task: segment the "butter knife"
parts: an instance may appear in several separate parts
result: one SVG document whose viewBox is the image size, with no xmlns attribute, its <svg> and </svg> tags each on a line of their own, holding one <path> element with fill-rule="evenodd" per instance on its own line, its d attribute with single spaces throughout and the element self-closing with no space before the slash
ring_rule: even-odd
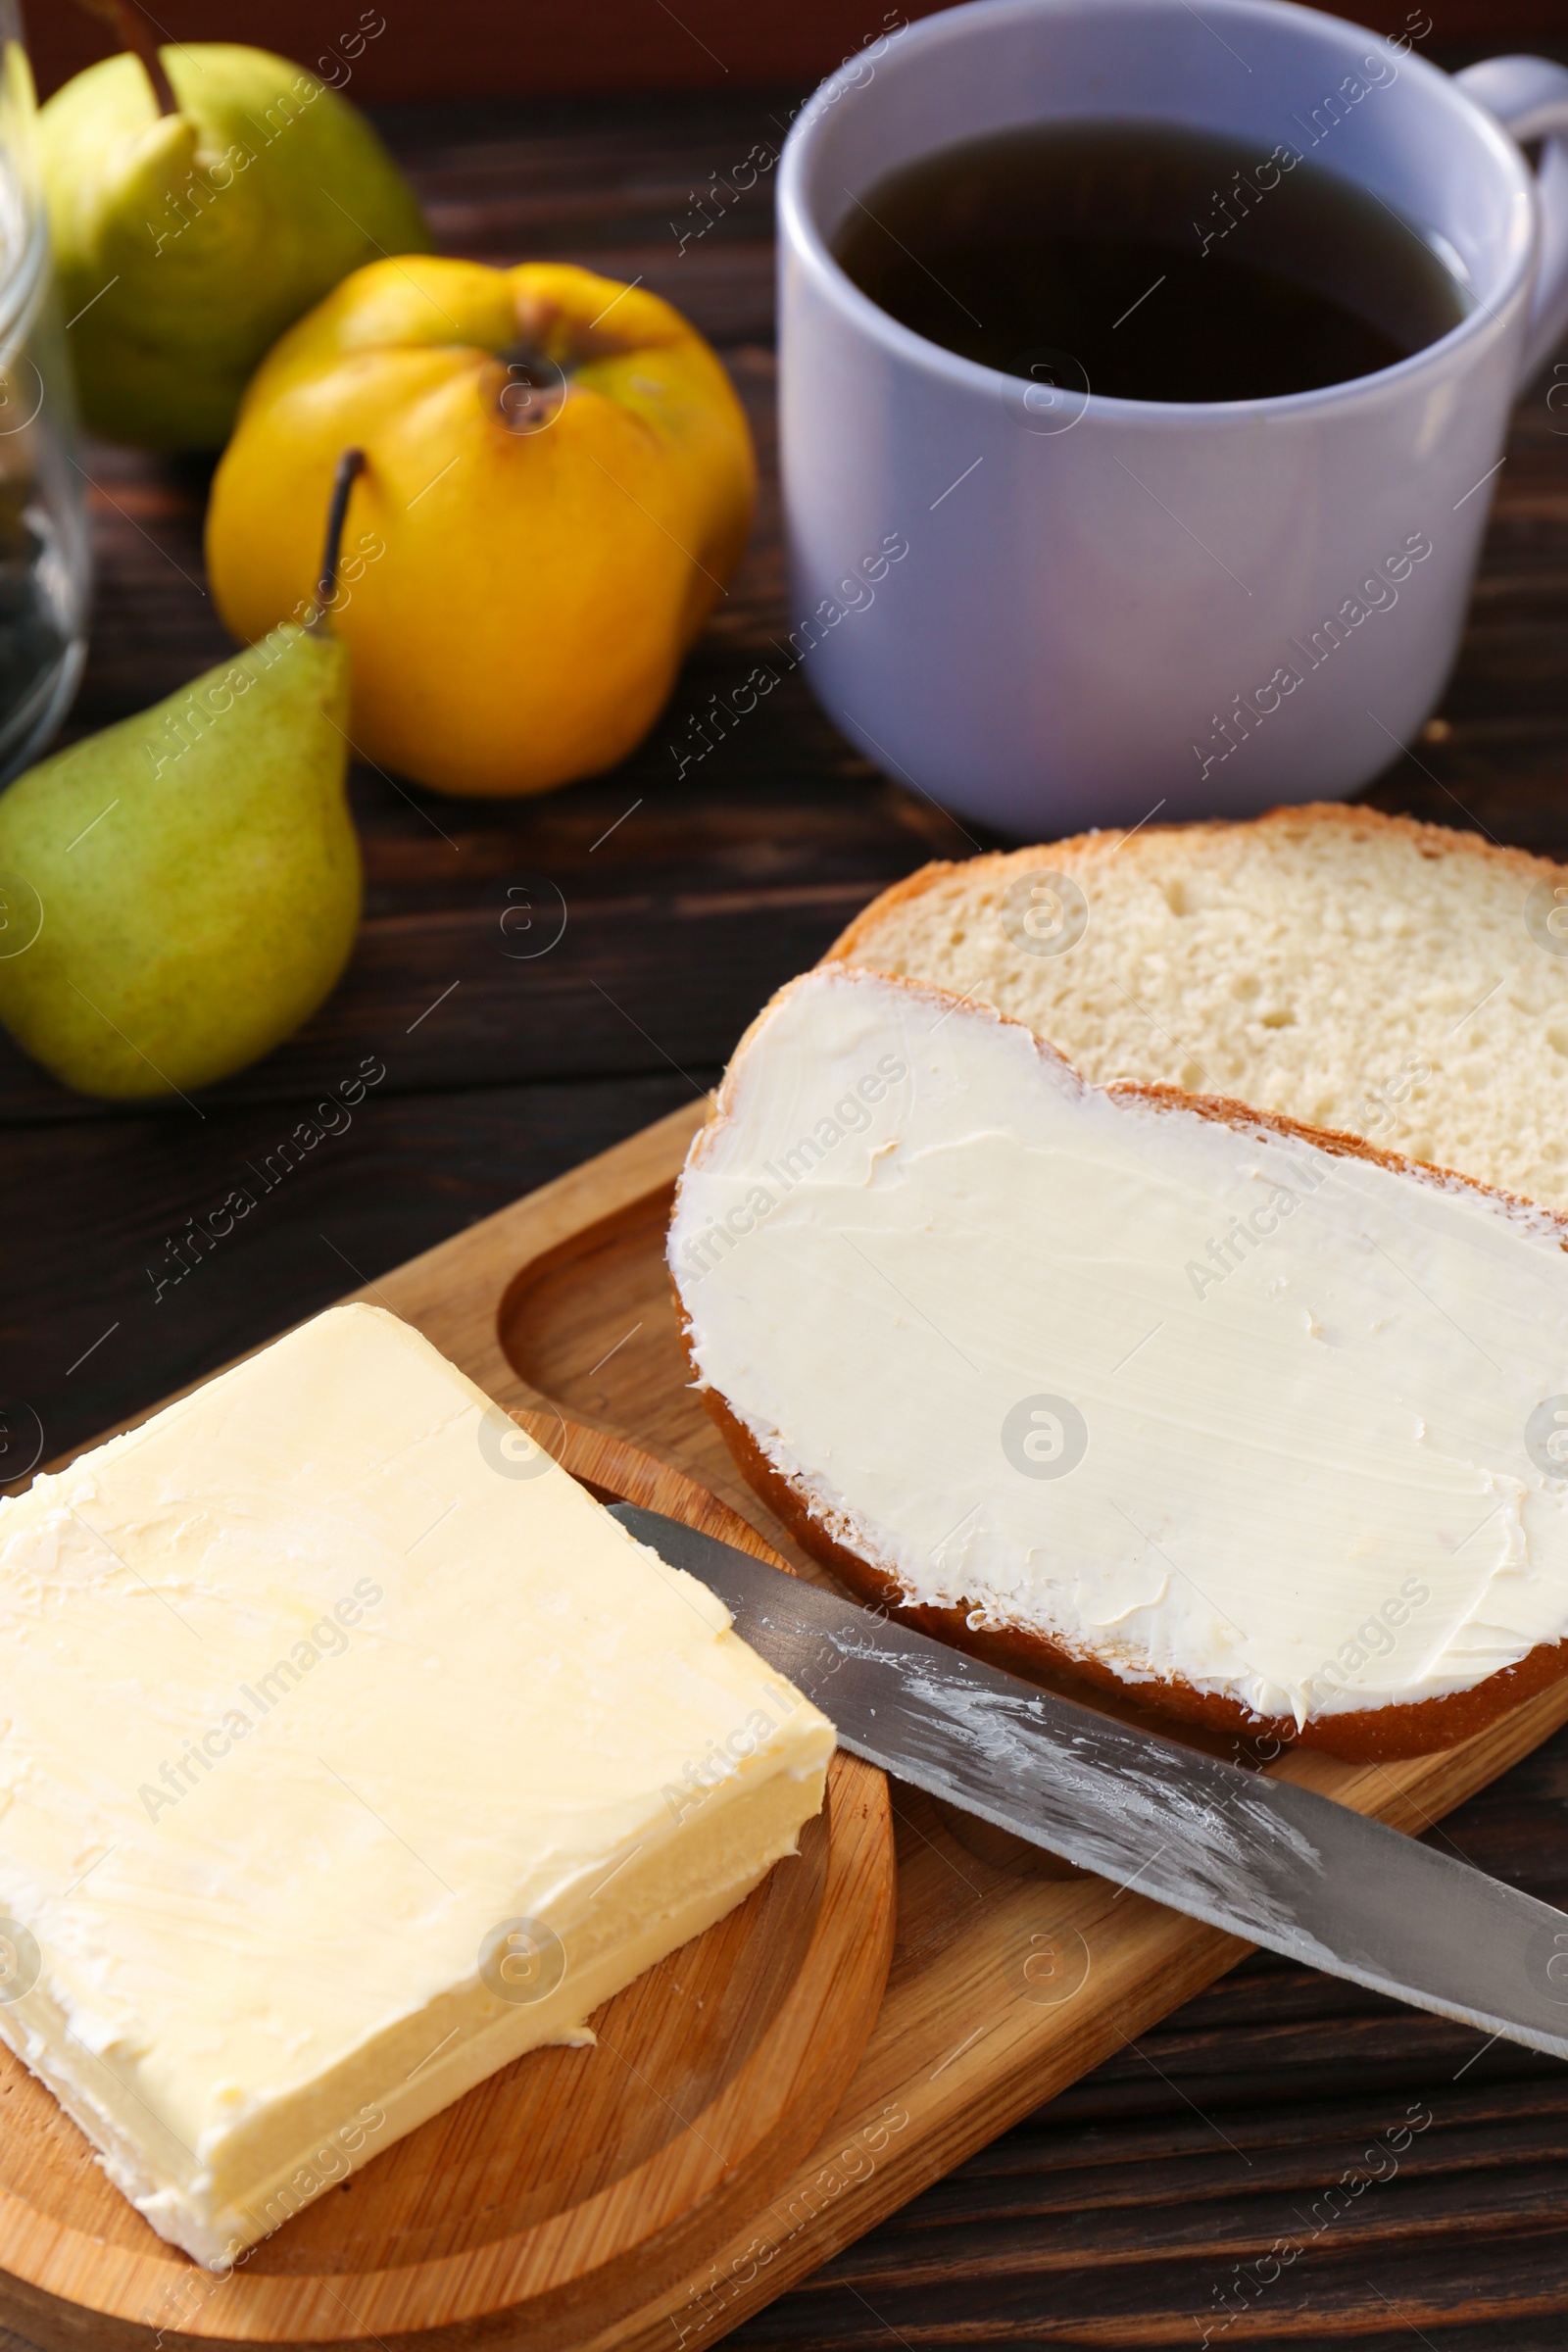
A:
<svg viewBox="0 0 1568 2352">
<path fill-rule="evenodd" d="M 1230 1764 L 1058 1696 L 654 1511 L 620 1501 L 612 1515 L 667 1563 L 692 1573 L 727 1605 L 739 1635 L 834 1721 L 841 1745 L 893 1776 L 1085 1869 L 1250 1941 L 1412 2005 L 1560 2057 L 1568 2057 L 1568 1916 L 1456 1859 L 1305 1788 Z"/>
</svg>

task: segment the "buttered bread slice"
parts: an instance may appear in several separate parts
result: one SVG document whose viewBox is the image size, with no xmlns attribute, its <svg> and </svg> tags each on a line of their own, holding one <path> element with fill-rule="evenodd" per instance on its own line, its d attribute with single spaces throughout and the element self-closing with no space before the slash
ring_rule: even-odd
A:
<svg viewBox="0 0 1568 2352">
<path fill-rule="evenodd" d="M 639 1544 L 417 1332 L 374 1307 L 335 1308 L 0 1508 L 0 1636 L 6 1717 L 0 1778 L 0 2032 L 95 2143 L 108 2175 L 164 2236 L 221 2269 L 309 2201 L 496 2069 L 544 2042 L 590 2041 L 589 2014 L 637 1975 L 731 1909 L 785 1853 L 821 1802 L 832 1726 L 736 1636 L 720 1600 Z"/>
<path fill-rule="evenodd" d="M 1297 1124 L 1160 1089 L 1093 1087 L 1026 1027 L 946 991 L 831 963 L 786 987 L 747 1034 L 682 1175 L 667 1249 L 695 1376 L 741 1461 L 808 1545 L 856 1589 L 1014 1665 L 1068 1670 L 1198 1721 L 1290 1737 L 1359 1759 L 1420 1752 L 1477 1728 L 1568 1663 L 1568 1221 L 1485 1188 Z"/>
</svg>

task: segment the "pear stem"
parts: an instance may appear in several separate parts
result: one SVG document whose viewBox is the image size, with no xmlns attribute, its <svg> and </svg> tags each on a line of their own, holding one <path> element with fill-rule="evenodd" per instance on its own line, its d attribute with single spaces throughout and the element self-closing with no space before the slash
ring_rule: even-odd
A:
<svg viewBox="0 0 1568 2352">
<path fill-rule="evenodd" d="M 86 10 L 111 25 L 126 49 L 137 56 L 146 71 L 161 116 L 168 117 L 179 112 L 178 102 L 165 71 L 154 33 L 132 0 L 80 0 Z"/>
<path fill-rule="evenodd" d="M 318 609 L 317 625 L 323 623 L 335 595 L 341 544 L 349 500 L 354 482 L 366 468 L 367 459 L 363 448 L 351 447 L 341 454 L 334 472 L 319 577 L 316 593 Z"/>
</svg>

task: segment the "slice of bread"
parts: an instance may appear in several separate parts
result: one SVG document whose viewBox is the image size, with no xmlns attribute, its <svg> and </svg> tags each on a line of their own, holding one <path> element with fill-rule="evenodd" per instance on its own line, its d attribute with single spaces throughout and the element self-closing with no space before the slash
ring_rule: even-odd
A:
<svg viewBox="0 0 1568 2352">
<path fill-rule="evenodd" d="M 829 952 L 831 957 L 932 982 L 996 1006 L 1051 1041 L 1094 1083 L 1125 1078 L 1225 1097 L 1353 1136 L 1558 1208 L 1568 1208 L 1568 870 L 1467 834 L 1331 804 L 1282 809 L 1254 822 L 1103 832 L 957 864 L 931 864 L 873 902 Z"/>
<path fill-rule="evenodd" d="M 928 1629 L 1046 1677 L 1064 1671 L 1218 1729 L 1297 1739 L 1359 1760 L 1417 1753 L 1473 1732 L 1568 1667 L 1568 1219 L 1339 1134 L 1162 1087 L 1091 1085 L 1025 1026 L 930 985 L 828 962 L 784 989 L 743 1039 L 679 1186 L 667 1248 L 695 1379 L 743 1466 L 808 1545 L 858 1592 L 901 1606 Z"/>
</svg>

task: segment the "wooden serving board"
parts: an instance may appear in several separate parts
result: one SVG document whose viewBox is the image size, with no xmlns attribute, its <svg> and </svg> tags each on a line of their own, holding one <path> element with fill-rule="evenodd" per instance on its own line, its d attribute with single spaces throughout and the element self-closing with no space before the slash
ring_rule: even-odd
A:
<svg viewBox="0 0 1568 2352">
<path fill-rule="evenodd" d="M 806 2146 L 798 2132 L 811 2101 L 783 2102 L 769 2168 L 760 2134 L 731 2180 L 660 2235 L 651 2210 L 640 2263 L 631 2166 L 660 2118 L 625 2085 L 573 2135 L 580 2173 L 493 2234 L 511 2248 L 540 2212 L 571 2237 L 572 2200 L 601 2193 L 586 2157 L 596 2135 L 624 2234 L 601 2276 L 587 2261 L 520 2330 L 518 2298 L 495 2320 L 454 2313 L 445 2298 L 451 2266 L 488 2260 L 497 2161 L 489 2133 L 519 2131 L 520 2108 L 494 2120 L 463 2101 L 355 2179 L 352 2197 L 368 2201 L 380 2177 L 406 2181 L 409 2260 L 367 2261 L 362 2233 L 337 2224 L 330 2195 L 260 2251 L 254 2279 L 235 2278 L 191 2315 L 150 2319 L 166 2335 L 304 2343 L 467 2343 L 500 2328 L 510 2343 L 613 2352 L 706 2344 L 1235 1964 L 1247 1945 L 942 1809 L 894 1783 L 898 1918 L 890 1975 L 868 2040 Z M 416 1326 L 578 1472 L 686 1516 L 706 1506 L 678 1478 L 646 1493 L 647 1456 L 589 1451 L 582 1427 L 636 1442 L 709 1490 L 714 1531 L 739 1524 L 816 1582 L 825 1579 L 744 1484 L 687 1381 L 662 1248 L 672 1184 L 704 1105 L 687 1107 L 355 1295 L 389 1307 Z M 48 2308 L 18 2265 L 12 2204 L 32 2194 L 26 2167 L 1 2161 L 0 2260 L 11 2274 L 0 2316 L 24 2334 L 78 2347 L 131 2316 L 111 2259 L 73 2273 L 50 2243 L 72 2222 L 80 2251 L 96 2230 L 118 2249 L 133 2234 L 145 2261 L 147 2231 L 93 2175 L 74 2131 L 20 2070 L 11 2088 L 42 2103 L 90 2216 L 56 2193 L 31 2210 L 28 2261 L 49 2269 Z M 1270 1768 L 1415 1833 L 1490 1782 L 1568 1718 L 1568 1683 L 1530 1701 L 1481 1736 L 1440 1755 L 1388 1766 L 1354 1766 L 1299 1750 Z M 678 2096 L 682 2129 L 652 2152 L 704 2178 L 703 2140 L 736 2082 L 716 2041 Z M 872 1961 L 838 1944 L 847 2003 L 880 1981 L 878 1850 L 865 1826 L 850 1863 Z M 830 1860 L 839 1836 L 840 1789 L 852 1786 L 868 1826 L 881 1777 L 854 1766 L 855 1781 L 836 1780 Z M 548 2054 L 520 2066 L 570 2068 L 572 2056 Z M 817 2009 L 819 2033 L 837 2032 L 832 2003 Z M 664 2049 L 677 2065 L 690 2014 Z M 647 1994 L 650 2027 L 668 1989 Z"/>
<path fill-rule="evenodd" d="M 583 2338 L 583 2352 L 708 2343 L 1237 1963 L 1246 1944 L 937 1808 L 920 1792 L 891 1785 L 898 1855 L 898 1923 L 892 1969 L 876 2026 L 835 2116 L 782 2187 L 674 2288 L 651 2293 L 637 2315 Z M 695 1102 L 401 1269 L 364 1293 L 408 1317 L 505 1401 L 544 1403 L 636 1440 L 723 1498 L 805 1575 L 827 1581 L 744 1482 L 688 1382 L 662 1248 L 673 1180 L 707 1105 Z M 1310 1751 L 1294 1751 L 1270 1769 L 1415 1834 L 1493 1780 L 1568 1719 L 1568 1683 L 1534 1698 L 1479 1737 L 1441 1754 L 1387 1766 L 1351 1766 Z"/>
<path fill-rule="evenodd" d="M 215 2277 L 161 2240 L 100 2172 L 86 2141 L 40 2082 L 0 2046 L 0 2323 L 59 2350 L 217 2339 L 291 2348 L 416 2339 L 425 2348 L 500 2341 L 549 2352 L 624 2326 L 660 2287 L 676 2293 L 777 2190 L 834 2114 L 872 2027 L 888 1972 L 894 1916 L 893 1847 L 885 1779 L 843 1752 L 831 1762 L 823 1812 L 803 1831 L 799 1856 L 780 1863 L 743 1904 L 593 2013 L 594 2049 L 538 2049 L 504 2069 L 381 2154 L 361 2132 L 353 2171 L 335 2143 L 303 2169 L 334 2183 L 225 2276 Z M 770 1557 L 768 1545 L 710 1494 L 622 1442 L 549 1415 L 518 1415 L 600 1498 L 628 1497 Z"/>
</svg>

